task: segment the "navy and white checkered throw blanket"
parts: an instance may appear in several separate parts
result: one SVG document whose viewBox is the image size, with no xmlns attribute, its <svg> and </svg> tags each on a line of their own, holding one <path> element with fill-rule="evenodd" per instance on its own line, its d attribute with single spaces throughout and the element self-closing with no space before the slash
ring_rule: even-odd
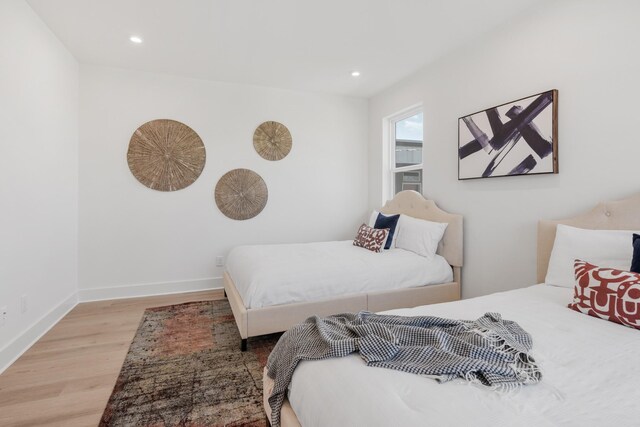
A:
<svg viewBox="0 0 640 427">
<path fill-rule="evenodd" d="M 342 357 L 357 351 L 368 366 L 387 368 L 431 377 L 441 382 L 459 378 L 499 390 L 508 390 L 526 384 L 538 383 L 543 375 L 529 352 L 533 345 L 530 335 L 515 322 L 502 319 L 499 313 L 488 313 L 474 321 L 455 320 L 429 316 L 406 317 L 361 312 L 357 314 L 342 314 L 321 318 L 314 316 L 293 327 L 281 337 L 268 359 L 267 374 L 274 382 L 274 389 L 268 400 L 272 410 L 272 426 L 280 426 L 280 411 L 295 368 L 300 361 Z"/>
</svg>

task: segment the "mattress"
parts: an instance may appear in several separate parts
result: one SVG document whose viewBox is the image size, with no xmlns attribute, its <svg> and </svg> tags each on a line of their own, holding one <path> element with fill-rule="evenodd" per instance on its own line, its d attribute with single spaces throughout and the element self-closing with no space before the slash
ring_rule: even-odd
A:
<svg viewBox="0 0 640 427">
<path fill-rule="evenodd" d="M 396 248 L 376 253 L 354 246 L 350 240 L 299 244 L 241 246 L 233 249 L 227 259 L 226 268 L 247 308 L 258 308 L 284 304 L 324 300 L 344 295 L 408 288 L 453 281 L 452 269 L 444 258 L 437 255 L 431 260 L 406 250 Z"/>
<path fill-rule="evenodd" d="M 533 336 L 533 354 L 543 371 L 543 381 L 539 384 L 525 387 L 505 395 L 458 380 L 442 384 L 421 376 L 380 368 L 367 367 L 357 355 L 320 361 L 302 362 L 294 373 L 289 394 L 290 404 L 303 426 L 498 426 L 624 426 L 639 425 L 640 407 L 637 403 L 640 397 L 640 370 L 635 366 L 640 352 L 640 331 L 572 311 L 566 307 L 572 296 L 572 289 L 540 285 L 452 303 L 445 303 L 386 312 L 401 315 L 434 315 L 453 318 L 474 319 L 489 311 L 501 313 L 504 318 L 516 321 Z"/>
</svg>

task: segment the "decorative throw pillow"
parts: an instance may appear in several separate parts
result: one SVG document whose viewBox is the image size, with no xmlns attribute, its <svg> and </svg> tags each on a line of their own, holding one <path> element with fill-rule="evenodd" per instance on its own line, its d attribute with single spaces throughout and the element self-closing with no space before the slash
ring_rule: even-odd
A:
<svg viewBox="0 0 640 427">
<path fill-rule="evenodd" d="M 640 329 L 640 274 L 609 268 L 602 268 L 581 260 L 575 260 L 574 266 L 575 272 L 574 301 L 568 307 L 579 312 L 634 328 Z"/>
<path fill-rule="evenodd" d="M 379 213 L 375 222 L 374 228 L 379 229 L 389 229 L 389 234 L 385 243 L 384 249 L 389 249 L 392 245 L 393 240 L 396 229 L 400 215 L 389 215 L 389 216 Z"/>
<path fill-rule="evenodd" d="M 636 234 L 633 234 L 633 255 L 631 267 L 630 271 L 636 273 L 640 273 L 640 235 Z"/>
<path fill-rule="evenodd" d="M 393 216 L 391 215 L 387 215 L 375 210 L 373 210 L 368 221 L 367 225 L 375 229 L 376 221 L 381 214 L 383 217 Z M 391 241 L 389 248 L 396 248 L 396 241 L 398 233 L 400 226 L 400 220 L 397 221 L 397 226 L 394 231 L 394 234 L 388 238 L 388 241 Z"/>
<path fill-rule="evenodd" d="M 360 227 L 352 245 L 364 248 L 377 253 L 381 252 L 389 234 L 389 229 L 378 229 L 370 227 L 363 223 Z"/>
</svg>

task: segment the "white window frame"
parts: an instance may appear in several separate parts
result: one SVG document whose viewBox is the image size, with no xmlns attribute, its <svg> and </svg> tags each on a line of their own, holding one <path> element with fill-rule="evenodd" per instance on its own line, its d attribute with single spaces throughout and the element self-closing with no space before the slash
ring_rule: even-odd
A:
<svg viewBox="0 0 640 427">
<path fill-rule="evenodd" d="M 385 170 L 383 182 L 385 195 L 384 196 L 385 199 L 392 199 L 395 195 L 395 174 L 401 172 L 419 170 L 423 170 L 423 158 L 419 164 L 400 167 L 396 167 L 396 160 L 395 156 L 396 150 L 396 123 L 420 113 L 424 113 L 422 104 L 418 104 L 410 107 L 386 118 L 383 128 L 386 128 L 386 135 L 386 148 L 387 156 L 382 156 L 388 159 L 384 165 Z M 424 121 L 423 123 L 423 133 L 422 137 L 423 151 L 424 153 Z M 424 173 L 422 173 L 420 185 L 423 186 Z"/>
</svg>

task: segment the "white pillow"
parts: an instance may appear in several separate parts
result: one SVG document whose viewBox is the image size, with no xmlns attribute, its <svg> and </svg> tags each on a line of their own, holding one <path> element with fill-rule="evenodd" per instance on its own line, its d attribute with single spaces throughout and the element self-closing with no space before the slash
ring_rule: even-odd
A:
<svg viewBox="0 0 640 427">
<path fill-rule="evenodd" d="M 396 247 L 396 242 L 400 225 L 400 221 L 398 221 L 398 222 L 395 229 L 389 249 Z M 381 213 L 375 210 L 374 210 L 371 215 L 369 221 L 368 226 L 373 228 L 375 227 L 375 223 L 379 214 Z M 389 216 L 394 216 L 392 215 L 382 214 L 382 215 L 386 217 Z"/>
<path fill-rule="evenodd" d="M 633 252 L 632 239 L 634 231 L 618 230 L 591 230 L 578 228 L 565 225 L 558 225 L 553 248 L 545 281 L 546 284 L 573 288 L 575 283 L 574 264 L 576 259 L 583 260 L 600 267 L 619 269 L 629 271 L 632 260 Z"/>
<path fill-rule="evenodd" d="M 371 215 L 368 224 L 368 226 L 373 228 L 375 225 L 375 223 L 379 213 L 381 213 L 375 210 L 374 210 Z"/>
<path fill-rule="evenodd" d="M 405 215 L 401 215 L 399 219 L 396 231 L 396 247 L 410 251 L 429 259 L 433 259 L 435 255 L 440 241 L 448 225 L 447 223 L 438 223 L 415 218 Z"/>
</svg>

